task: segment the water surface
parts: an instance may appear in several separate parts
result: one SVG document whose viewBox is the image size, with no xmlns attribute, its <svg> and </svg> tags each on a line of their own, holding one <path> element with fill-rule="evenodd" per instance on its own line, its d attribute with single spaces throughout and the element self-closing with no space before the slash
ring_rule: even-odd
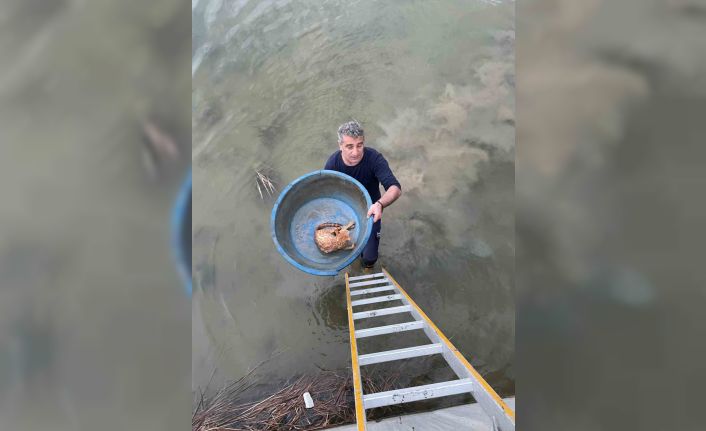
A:
<svg viewBox="0 0 706 431">
<path fill-rule="evenodd" d="M 267 358 L 274 358 L 258 369 L 262 381 L 272 382 L 321 369 L 346 369 L 350 362 L 343 276 L 322 278 L 308 275 L 285 263 L 270 239 L 269 216 L 275 197 L 257 190 L 256 171 L 267 173 L 280 189 L 302 174 L 322 168 L 327 157 L 337 149 L 336 130 L 340 123 L 356 118 L 366 129 L 366 144 L 383 152 L 402 185 L 404 196 L 384 213 L 379 259 L 433 320 L 501 394 L 514 394 L 514 89 L 514 2 L 419 1 L 415 2 L 329 1 L 193 1 L 193 131 L 194 209 L 193 388 L 216 387 L 243 374 Z M 418 358 L 385 365 L 409 376 L 400 380 L 419 384 L 453 377 L 439 358 Z M 383 349 L 383 340 L 393 347 L 424 342 L 411 334 L 406 338 L 379 337 L 361 344 L 362 353 Z"/>
</svg>

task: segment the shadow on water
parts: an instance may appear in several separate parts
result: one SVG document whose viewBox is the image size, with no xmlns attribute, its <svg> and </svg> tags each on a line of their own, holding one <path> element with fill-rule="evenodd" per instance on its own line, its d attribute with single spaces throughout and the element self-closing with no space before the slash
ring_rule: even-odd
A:
<svg viewBox="0 0 706 431">
<path fill-rule="evenodd" d="M 321 319 L 323 324 L 332 329 L 337 330 L 347 330 L 348 326 L 348 316 L 345 295 L 340 294 L 345 291 L 345 282 L 337 282 L 331 288 L 327 289 L 320 295 L 315 298 L 315 307 L 316 313 Z"/>
</svg>

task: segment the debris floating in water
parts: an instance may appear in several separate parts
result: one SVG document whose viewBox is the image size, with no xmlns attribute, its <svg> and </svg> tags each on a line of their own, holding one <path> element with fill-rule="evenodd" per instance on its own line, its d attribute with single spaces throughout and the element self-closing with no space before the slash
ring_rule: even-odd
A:
<svg viewBox="0 0 706 431">
<path fill-rule="evenodd" d="M 269 196 L 273 195 L 275 191 L 275 187 L 273 181 L 265 174 L 256 169 L 255 171 L 256 175 L 256 185 L 261 198 L 261 199 L 265 200 L 265 193 Z M 262 189 L 266 190 L 264 195 Z"/>
<path fill-rule="evenodd" d="M 314 407 L 314 403 L 312 398 L 309 392 L 305 392 L 303 395 L 304 400 L 306 409 L 309 409 Z"/>
</svg>

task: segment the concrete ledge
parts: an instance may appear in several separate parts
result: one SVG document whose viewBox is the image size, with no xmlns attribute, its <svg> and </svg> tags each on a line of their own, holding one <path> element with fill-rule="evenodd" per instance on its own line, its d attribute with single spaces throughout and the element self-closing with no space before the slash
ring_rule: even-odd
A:
<svg viewBox="0 0 706 431">
<path fill-rule="evenodd" d="M 460 430 L 483 431 L 492 431 L 492 422 L 479 405 L 475 404 L 464 405 L 441 409 L 428 412 L 393 417 L 377 422 L 368 422 L 367 430 L 372 431 L 456 431 Z M 356 425 L 348 425 L 328 429 L 334 431 L 356 431 Z M 510 397 L 503 400 L 514 410 L 515 408 L 515 397 Z"/>
</svg>

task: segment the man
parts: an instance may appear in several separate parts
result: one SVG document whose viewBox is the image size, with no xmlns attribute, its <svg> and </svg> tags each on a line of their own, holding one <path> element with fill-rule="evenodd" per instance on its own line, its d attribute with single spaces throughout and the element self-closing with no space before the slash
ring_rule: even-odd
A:
<svg viewBox="0 0 706 431">
<path fill-rule="evenodd" d="M 373 202 L 367 213 L 367 217 L 373 216 L 374 223 L 370 237 L 361 255 L 361 262 L 364 269 L 371 269 L 377 261 L 381 227 L 381 219 L 384 208 L 390 205 L 401 196 L 401 185 L 392 173 L 386 159 L 377 151 L 364 145 L 365 138 L 363 129 L 357 121 L 351 121 L 341 125 L 338 130 L 338 138 L 339 150 L 330 156 L 325 165 L 324 169 L 333 170 L 344 173 L 356 179 L 366 188 Z M 381 183 L 386 192 L 381 196 L 379 188 Z"/>
</svg>

